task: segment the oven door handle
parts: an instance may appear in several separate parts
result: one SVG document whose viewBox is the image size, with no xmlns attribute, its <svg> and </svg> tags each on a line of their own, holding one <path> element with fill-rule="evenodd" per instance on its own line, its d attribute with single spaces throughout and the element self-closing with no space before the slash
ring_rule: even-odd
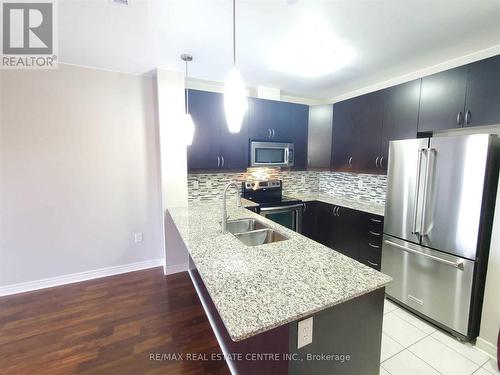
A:
<svg viewBox="0 0 500 375">
<path fill-rule="evenodd" d="M 260 212 L 267 212 L 265 213 L 276 212 L 274 213 L 284 212 L 292 210 L 297 210 L 302 209 L 304 208 L 303 203 L 298 204 L 285 206 L 269 207 L 260 208 Z"/>
</svg>

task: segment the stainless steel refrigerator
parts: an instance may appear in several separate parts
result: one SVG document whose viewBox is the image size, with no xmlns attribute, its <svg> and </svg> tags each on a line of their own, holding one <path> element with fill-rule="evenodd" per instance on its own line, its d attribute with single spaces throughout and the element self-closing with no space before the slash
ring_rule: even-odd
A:
<svg viewBox="0 0 500 375">
<path fill-rule="evenodd" d="M 499 140 L 495 135 L 475 134 L 470 135 L 433 137 L 390 142 L 389 150 L 388 175 L 381 271 L 393 277 L 393 281 L 386 289 L 387 296 L 421 316 L 446 329 L 461 339 L 474 340 L 478 334 L 498 179 L 498 160 Z"/>
</svg>

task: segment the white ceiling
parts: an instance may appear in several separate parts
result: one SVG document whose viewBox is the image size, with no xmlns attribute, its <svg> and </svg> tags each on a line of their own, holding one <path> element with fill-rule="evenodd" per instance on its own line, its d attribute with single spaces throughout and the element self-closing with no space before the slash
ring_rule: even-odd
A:
<svg viewBox="0 0 500 375">
<path fill-rule="evenodd" d="M 285 94 L 311 98 L 330 98 L 460 56 L 500 44 L 500 0 L 494 0 L 396 0 L 388 1 L 237 0 L 237 63 L 248 87 L 265 86 L 280 88 Z M 60 0 L 58 8 L 59 16 L 59 58 L 61 62 L 141 74 L 150 72 L 158 67 L 173 70 L 183 70 L 184 66 L 179 57 L 182 52 L 194 55 L 194 60 L 190 65 L 190 76 L 199 79 L 223 82 L 232 64 L 232 0 L 166 0 L 160 1 L 130 0 L 130 6 L 116 5 L 110 0 Z M 311 77 L 326 70 L 348 55 L 353 55 L 346 65 L 319 77 Z M 300 76 L 294 71 L 302 69 L 308 63 L 309 78 Z M 316 56 L 323 56 L 318 63 Z"/>
</svg>

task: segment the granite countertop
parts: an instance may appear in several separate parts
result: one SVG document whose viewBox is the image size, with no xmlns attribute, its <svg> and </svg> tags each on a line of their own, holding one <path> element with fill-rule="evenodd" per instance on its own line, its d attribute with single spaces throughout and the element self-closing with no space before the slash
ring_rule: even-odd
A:
<svg viewBox="0 0 500 375">
<path fill-rule="evenodd" d="M 227 208 L 230 219 L 254 217 L 290 238 L 288 240 L 259 246 L 247 247 L 231 234 L 222 235 L 220 225 L 221 207 L 220 202 L 204 203 L 190 203 L 188 207 L 172 208 L 168 210 L 182 238 L 230 336 L 235 341 L 239 341 L 307 316 L 383 287 L 390 282 L 391 278 L 358 262 L 282 226 L 241 207 L 236 206 L 235 200 L 228 200 Z M 243 200 L 243 206 L 256 205 L 252 202 Z"/>
<path fill-rule="evenodd" d="M 385 206 L 380 203 L 365 201 L 357 199 L 352 199 L 345 197 L 333 196 L 328 194 L 322 193 L 292 193 L 288 195 L 290 196 L 299 199 L 305 202 L 310 201 L 319 201 L 330 204 L 336 205 L 361 211 L 381 216 L 384 216 Z"/>
</svg>

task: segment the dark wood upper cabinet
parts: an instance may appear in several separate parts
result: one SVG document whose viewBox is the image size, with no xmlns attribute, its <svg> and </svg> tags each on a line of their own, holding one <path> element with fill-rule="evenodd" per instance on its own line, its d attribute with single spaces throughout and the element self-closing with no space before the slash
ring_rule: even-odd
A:
<svg viewBox="0 0 500 375">
<path fill-rule="evenodd" d="M 388 88 L 384 90 L 384 106 L 383 123 L 380 150 L 380 157 L 377 161 L 378 167 L 383 170 L 387 170 L 388 153 L 390 141 L 396 140 L 416 138 L 417 132 L 419 105 L 421 84 L 421 79 Z"/>
<path fill-rule="evenodd" d="M 218 93 L 194 90 L 188 90 L 189 100 L 189 110 L 195 124 L 195 134 L 193 140 L 192 145 L 187 147 L 188 159 L 188 170 L 194 171 L 215 170 L 244 170 L 248 165 L 248 120 L 250 116 L 248 112 L 245 116 L 241 129 L 239 133 L 230 133 L 225 119 L 225 114 L 222 94 Z"/>
<path fill-rule="evenodd" d="M 381 134 L 383 119 L 383 92 L 379 91 L 334 104 L 333 113 L 332 165 L 333 169 L 343 171 L 371 172 L 376 170 L 376 159 L 379 154 Z"/>
<path fill-rule="evenodd" d="M 422 83 L 420 101 L 420 106 L 418 128 L 418 132 L 429 132 L 460 127 L 464 124 L 464 113 L 468 66 L 462 66 L 453 69 L 422 78 Z"/>
<path fill-rule="evenodd" d="M 476 126 L 497 124 L 500 123 L 500 56 L 496 56 L 469 65 L 469 72 L 467 88 L 466 103 L 464 121 L 464 126 Z"/>
<path fill-rule="evenodd" d="M 224 121 L 223 114 L 223 102 L 222 95 L 209 92 L 193 90 L 188 90 L 187 94 L 189 97 L 189 111 L 195 125 L 195 130 L 192 145 L 187 147 L 187 161 L 189 170 L 213 170 L 220 168 L 220 129 L 221 125 Z"/>
</svg>

